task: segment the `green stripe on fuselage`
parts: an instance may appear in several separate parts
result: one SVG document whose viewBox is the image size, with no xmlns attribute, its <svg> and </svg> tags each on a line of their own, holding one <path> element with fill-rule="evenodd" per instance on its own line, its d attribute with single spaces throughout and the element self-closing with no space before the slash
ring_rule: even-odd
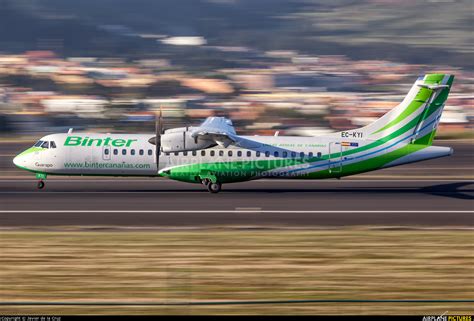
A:
<svg viewBox="0 0 474 321">
<path fill-rule="evenodd" d="M 320 160 L 329 160 L 329 157 L 336 154 L 332 154 L 319 158 L 310 159 L 306 161 L 286 159 L 275 159 L 251 161 L 222 162 L 195 164 L 180 166 L 167 170 L 163 175 L 175 180 L 198 183 L 200 175 L 215 175 L 220 183 L 239 182 L 249 180 L 258 177 L 265 177 L 265 172 L 279 168 Z M 342 166 L 342 171 L 337 173 L 328 171 L 330 169 L 321 170 L 301 175 L 295 175 L 293 178 L 308 179 L 314 179 L 331 178 L 352 175 L 378 169 L 386 164 L 399 158 L 427 147 L 427 145 L 421 145 L 407 144 L 396 150 L 368 159 L 358 162 Z M 431 133 L 419 139 L 421 140 L 431 135 Z M 337 158 L 341 155 L 337 153 Z M 284 178 L 292 178 L 287 176 Z"/>
<path fill-rule="evenodd" d="M 385 165 L 399 158 L 406 156 L 410 154 L 428 147 L 427 145 L 421 145 L 409 144 L 400 148 L 382 155 L 358 162 L 342 166 L 342 169 L 340 173 L 330 173 L 329 170 L 326 170 L 318 172 L 314 172 L 307 175 L 309 179 L 338 177 L 353 175 L 370 171 L 382 168 Z M 430 134 L 425 136 L 430 136 L 431 132 Z"/>
</svg>

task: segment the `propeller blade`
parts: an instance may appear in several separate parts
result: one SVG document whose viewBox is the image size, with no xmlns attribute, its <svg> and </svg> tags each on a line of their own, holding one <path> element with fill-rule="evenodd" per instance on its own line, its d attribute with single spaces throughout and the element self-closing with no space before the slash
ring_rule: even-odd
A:
<svg viewBox="0 0 474 321">
<path fill-rule="evenodd" d="M 161 134 L 163 133 L 162 118 L 162 109 L 160 104 L 160 109 L 158 118 L 155 115 L 155 143 L 156 149 L 155 147 L 157 171 L 158 170 L 159 172 L 159 159 L 161 147 Z"/>
<path fill-rule="evenodd" d="M 163 121 L 163 115 L 162 106 L 160 105 L 159 121 L 160 133 L 161 134 L 165 133 L 164 132 Z"/>
</svg>

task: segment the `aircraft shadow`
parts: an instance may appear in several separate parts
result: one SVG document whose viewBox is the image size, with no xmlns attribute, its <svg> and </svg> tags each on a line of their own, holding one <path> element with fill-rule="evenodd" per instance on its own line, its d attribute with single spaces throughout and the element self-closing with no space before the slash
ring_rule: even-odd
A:
<svg viewBox="0 0 474 321">
<path fill-rule="evenodd" d="M 224 185 L 221 193 L 228 195 L 228 193 L 240 194 L 245 193 L 254 193 L 258 194 L 267 193 L 271 194 L 278 193 L 328 193 L 373 194 L 424 194 L 466 200 L 474 200 L 474 187 L 464 188 L 474 184 L 474 182 L 457 182 L 455 183 L 442 184 L 422 187 L 365 187 L 323 188 L 281 188 L 277 187 L 273 188 L 253 188 L 249 189 L 241 188 L 232 188 L 232 184 Z M 197 189 L 155 190 L 127 190 L 122 192 L 139 193 L 174 193 L 185 192 L 208 193 L 204 186 L 201 190 Z M 217 196 L 223 194 L 217 194 Z"/>
</svg>

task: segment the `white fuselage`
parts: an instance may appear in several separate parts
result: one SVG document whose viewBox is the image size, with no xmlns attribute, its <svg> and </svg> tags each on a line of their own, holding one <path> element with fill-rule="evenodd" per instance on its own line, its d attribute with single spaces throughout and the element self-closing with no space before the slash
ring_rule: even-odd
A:
<svg viewBox="0 0 474 321">
<path fill-rule="evenodd" d="M 15 158 L 15 164 L 20 167 L 31 171 L 57 175 L 137 176 L 158 176 L 159 172 L 168 169 L 193 164 L 212 163 L 253 162 L 261 160 L 279 159 L 283 160 L 304 157 L 310 157 L 317 160 L 325 155 L 342 152 L 371 143 L 371 141 L 344 138 L 324 137 L 260 136 L 239 136 L 246 141 L 246 149 L 232 145 L 225 148 L 218 145 L 201 150 L 182 152 L 160 153 L 158 168 L 156 163 L 155 146 L 149 142 L 154 134 L 108 134 L 74 133 L 72 134 L 55 134 L 42 137 L 42 141 L 54 142 L 55 148 L 42 148 L 34 147 Z M 428 147 L 421 152 L 415 153 L 389 166 L 393 166 L 416 161 L 444 156 L 450 154 L 452 150 L 442 147 Z M 327 168 L 340 166 L 345 162 L 351 162 L 351 157 L 321 161 Z M 291 178 L 298 178 L 297 171 Z M 280 177 L 285 175 L 280 171 Z"/>
</svg>

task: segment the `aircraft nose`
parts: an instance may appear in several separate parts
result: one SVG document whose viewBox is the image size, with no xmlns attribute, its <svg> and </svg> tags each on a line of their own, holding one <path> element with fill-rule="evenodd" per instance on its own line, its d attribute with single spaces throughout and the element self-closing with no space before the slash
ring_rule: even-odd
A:
<svg viewBox="0 0 474 321">
<path fill-rule="evenodd" d="M 13 162 L 15 166 L 19 168 L 24 169 L 28 166 L 26 166 L 27 157 L 21 154 L 20 154 L 15 157 L 14 156 Z"/>
<path fill-rule="evenodd" d="M 15 158 L 14 156 L 13 162 L 15 166 L 19 167 L 20 165 L 20 158 L 21 158 L 20 156 L 16 156 Z"/>
</svg>

